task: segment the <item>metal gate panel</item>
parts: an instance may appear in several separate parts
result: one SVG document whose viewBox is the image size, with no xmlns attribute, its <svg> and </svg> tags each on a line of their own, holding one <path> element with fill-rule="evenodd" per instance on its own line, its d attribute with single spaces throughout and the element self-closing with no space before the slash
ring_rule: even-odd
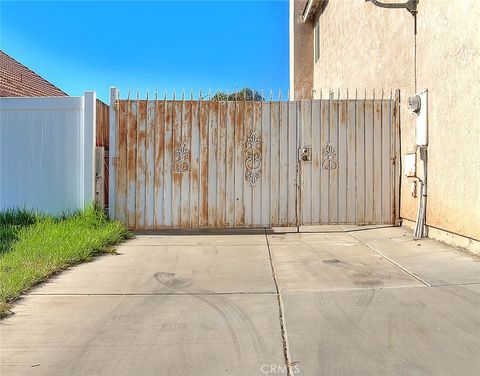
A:
<svg viewBox="0 0 480 376">
<path fill-rule="evenodd" d="M 112 204 L 115 217 L 133 229 L 206 228 L 259 227 L 274 226 L 295 226 L 297 222 L 296 214 L 297 166 L 296 113 L 297 107 L 295 102 L 270 102 L 167 100 L 162 101 L 136 100 L 116 100 L 114 127 L 115 150 L 112 162 L 112 175 L 115 181 L 115 192 Z"/>
<path fill-rule="evenodd" d="M 312 225 L 317 224 L 371 224 L 394 223 L 398 215 L 399 166 L 394 164 L 398 154 L 398 97 L 387 99 L 338 99 L 291 101 L 261 101 L 147 100 L 119 100 L 113 92 L 115 112 L 111 116 L 112 153 L 110 175 L 114 190 L 110 196 L 111 214 L 132 229 L 209 228 L 229 228 Z M 303 161 L 305 150 L 308 161 Z"/>
<path fill-rule="evenodd" d="M 298 201 L 299 205 L 298 212 L 301 214 L 299 219 L 301 224 L 306 224 L 311 222 L 312 212 L 311 208 L 312 198 L 312 190 L 311 188 L 313 163 L 306 161 L 302 161 L 299 157 L 300 168 L 299 173 L 299 181 L 300 185 L 299 194 L 300 196 Z M 299 143 L 301 149 L 305 148 L 306 155 L 308 156 L 309 151 L 312 150 L 311 145 L 312 137 L 311 139 L 312 125 L 311 107 L 312 101 L 306 100 L 301 102 L 300 114 Z M 312 157 L 312 162 L 313 162 L 313 155 Z"/>
<path fill-rule="evenodd" d="M 341 100 L 331 98 L 327 100 L 302 100 L 299 121 L 299 156 L 304 149 L 308 151 L 310 160 L 304 162 L 299 157 L 299 225 L 334 224 L 394 224 L 396 217 L 395 202 L 395 187 L 398 183 L 395 177 L 396 167 L 394 163 L 396 150 L 395 145 L 396 139 L 394 109 L 396 103 L 394 99 L 364 100 Z"/>
</svg>

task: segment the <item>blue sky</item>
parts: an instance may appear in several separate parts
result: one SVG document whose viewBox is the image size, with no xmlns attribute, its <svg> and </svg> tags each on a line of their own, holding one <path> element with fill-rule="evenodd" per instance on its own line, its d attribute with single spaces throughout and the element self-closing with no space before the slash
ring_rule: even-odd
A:
<svg viewBox="0 0 480 376">
<path fill-rule="evenodd" d="M 122 98 L 130 88 L 134 92 L 139 89 L 144 97 L 147 88 L 151 93 L 156 87 L 162 95 L 164 90 L 181 92 L 183 87 L 189 94 L 191 89 L 231 90 L 247 86 L 259 89 L 287 92 L 288 87 L 288 1 L 149 1 L 145 2 L 111 1 L 102 2 L 88 1 L 79 2 L 59 1 L 44 2 L 0 1 L 0 48 L 71 95 L 80 95 L 86 90 L 95 90 L 101 99 L 107 100 L 110 85 L 114 85 L 121 89 Z"/>
</svg>

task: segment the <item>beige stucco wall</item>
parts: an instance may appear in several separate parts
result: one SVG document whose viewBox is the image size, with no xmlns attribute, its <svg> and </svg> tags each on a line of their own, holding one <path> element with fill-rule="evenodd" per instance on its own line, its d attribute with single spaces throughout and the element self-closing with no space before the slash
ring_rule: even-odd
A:
<svg viewBox="0 0 480 376">
<path fill-rule="evenodd" d="M 420 0 L 419 7 L 417 45 L 417 87 L 429 89 L 429 185 L 427 215 L 427 223 L 480 240 L 480 27 L 480 1 L 476 0 L 451 1 L 447 0 Z"/>
<path fill-rule="evenodd" d="M 313 86 L 313 51 L 311 43 L 313 28 L 311 24 L 303 22 L 301 16 L 308 0 L 302 0 L 298 1 L 290 0 L 290 30 L 289 34 L 290 48 L 290 89 L 292 97 L 299 99 L 304 98 L 310 98 Z"/>
<path fill-rule="evenodd" d="M 407 108 L 406 101 L 409 96 L 424 89 L 429 89 L 429 146 L 427 224 L 475 239 L 480 239 L 480 32 L 478 24 L 480 17 L 480 0 L 420 0 L 418 10 L 416 39 L 414 32 L 414 17 L 404 9 L 383 9 L 361 0 L 329 0 L 318 14 L 320 18 L 320 60 L 314 64 L 314 90 L 335 88 L 368 90 L 369 96 L 374 88 L 377 94 L 383 89 L 389 90 L 399 88 L 401 93 L 402 154 L 414 150 L 414 131 L 415 117 Z M 401 202 L 401 217 L 415 220 L 417 200 L 410 195 L 410 180 L 402 177 Z M 309 36 L 310 48 L 313 52 L 313 38 Z"/>
</svg>

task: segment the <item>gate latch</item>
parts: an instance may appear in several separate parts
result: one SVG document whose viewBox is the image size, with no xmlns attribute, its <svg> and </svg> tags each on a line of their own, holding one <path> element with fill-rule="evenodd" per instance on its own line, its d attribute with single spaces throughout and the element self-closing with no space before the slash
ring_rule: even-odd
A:
<svg viewBox="0 0 480 376">
<path fill-rule="evenodd" d="M 308 162 L 312 161 L 312 150 L 311 146 L 306 146 L 299 148 L 299 161 L 304 162 Z"/>
</svg>

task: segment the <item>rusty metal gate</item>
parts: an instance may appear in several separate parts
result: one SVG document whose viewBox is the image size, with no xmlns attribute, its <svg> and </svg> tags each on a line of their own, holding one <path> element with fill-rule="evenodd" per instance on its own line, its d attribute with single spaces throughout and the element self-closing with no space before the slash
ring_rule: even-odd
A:
<svg viewBox="0 0 480 376">
<path fill-rule="evenodd" d="M 209 228 L 228 228 L 294 226 L 315 224 L 393 224 L 398 217 L 399 173 L 398 159 L 399 147 L 398 98 L 341 100 L 331 97 L 326 100 L 282 101 L 120 100 L 116 91 L 111 91 L 111 152 L 109 209 L 111 217 L 118 219 L 132 229 Z"/>
</svg>

